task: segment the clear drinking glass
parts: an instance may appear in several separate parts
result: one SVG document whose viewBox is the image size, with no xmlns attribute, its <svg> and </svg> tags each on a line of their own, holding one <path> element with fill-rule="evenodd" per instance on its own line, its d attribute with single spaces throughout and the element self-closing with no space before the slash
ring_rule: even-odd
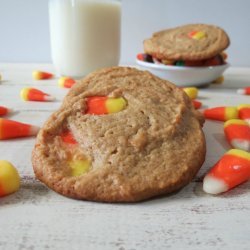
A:
<svg viewBox="0 0 250 250">
<path fill-rule="evenodd" d="M 121 15 L 121 1 L 117 0 L 49 0 L 50 31 L 52 60 L 58 74 L 78 78 L 84 76 L 90 72 L 100 68 L 118 65 L 120 56 L 120 37 Z"/>
</svg>

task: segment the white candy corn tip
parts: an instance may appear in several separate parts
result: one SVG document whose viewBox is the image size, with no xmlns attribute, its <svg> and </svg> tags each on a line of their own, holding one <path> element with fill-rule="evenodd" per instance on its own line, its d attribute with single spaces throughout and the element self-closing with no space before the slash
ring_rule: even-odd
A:
<svg viewBox="0 0 250 250">
<path fill-rule="evenodd" d="M 231 146 L 232 144 L 233 148 L 240 149 L 246 151 L 250 151 L 250 141 L 241 139 L 235 139 L 231 141 Z"/>
<path fill-rule="evenodd" d="M 243 95 L 245 94 L 245 90 L 243 89 L 239 89 L 238 88 L 237 93 Z"/>
<path fill-rule="evenodd" d="M 244 119 L 244 121 L 246 121 L 250 126 L 250 119 Z"/>
<path fill-rule="evenodd" d="M 32 136 L 35 135 L 33 136 L 37 135 L 40 129 L 40 127 L 35 126 L 31 126 L 30 129 L 30 136 Z"/>
<path fill-rule="evenodd" d="M 228 188 L 225 182 L 222 180 L 215 178 L 215 177 L 208 174 L 209 175 L 206 175 L 203 181 L 203 188 L 204 192 L 211 194 L 219 194 L 224 192 L 228 190 Z"/>
<path fill-rule="evenodd" d="M 55 99 L 55 97 L 54 96 L 46 95 L 45 97 L 44 95 L 44 100 L 47 101 L 54 101 Z"/>
</svg>

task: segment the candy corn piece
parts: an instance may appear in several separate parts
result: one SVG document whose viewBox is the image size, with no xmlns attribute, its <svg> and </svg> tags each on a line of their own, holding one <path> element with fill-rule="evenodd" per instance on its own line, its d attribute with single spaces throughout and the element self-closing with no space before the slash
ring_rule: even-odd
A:
<svg viewBox="0 0 250 250">
<path fill-rule="evenodd" d="M 0 118 L 0 140 L 10 139 L 13 138 L 24 137 L 33 136 L 37 134 L 39 130 L 39 128 L 38 127 L 27 124 L 21 123 L 16 121 Z"/>
<path fill-rule="evenodd" d="M 71 175 L 74 176 L 79 176 L 89 171 L 91 166 L 91 164 L 89 160 L 83 159 L 85 160 L 73 160 L 69 162 L 69 165 L 71 169 Z"/>
<path fill-rule="evenodd" d="M 232 119 L 237 119 L 238 117 L 238 111 L 236 107 L 214 107 L 216 108 L 212 108 L 204 110 L 203 113 L 206 119 L 209 119 L 221 121 L 226 121 Z"/>
<path fill-rule="evenodd" d="M 195 109 L 199 109 L 202 105 L 202 103 L 201 102 L 196 100 L 192 100 L 193 105 Z"/>
<path fill-rule="evenodd" d="M 52 78 L 54 75 L 51 73 L 40 71 L 33 71 L 32 73 L 33 79 L 38 80 L 43 80 Z"/>
<path fill-rule="evenodd" d="M 250 179 L 250 153 L 237 149 L 231 149 L 221 158 L 209 172 L 205 177 L 203 181 L 203 190 L 210 194 L 217 194 L 228 191 L 230 189 Z"/>
<path fill-rule="evenodd" d="M 189 99 L 193 99 L 197 98 L 198 94 L 198 89 L 195 87 L 186 87 L 188 88 L 183 88 L 184 92 L 191 98 Z"/>
<path fill-rule="evenodd" d="M 249 124 L 250 124 L 250 104 L 242 104 L 238 106 L 239 118 L 245 121 Z"/>
<path fill-rule="evenodd" d="M 54 97 L 43 92 L 37 89 L 33 88 L 23 88 L 20 93 L 20 96 L 22 100 L 27 101 L 39 101 L 43 102 L 56 100 L 55 99 Z"/>
<path fill-rule="evenodd" d="M 225 122 L 224 127 L 224 132 L 227 139 L 230 144 L 233 148 L 240 149 L 247 151 L 249 151 L 250 149 L 250 128 L 248 125 L 248 123 L 243 120 L 237 119 L 232 119 Z"/>
<path fill-rule="evenodd" d="M 124 109 L 126 105 L 126 101 L 125 99 L 121 97 L 117 98 L 111 98 L 104 96 L 95 96 L 91 97 L 88 97 L 87 100 L 87 109 L 86 114 L 91 114 L 100 115 L 107 114 L 116 113 L 123 110 Z"/>
<path fill-rule="evenodd" d="M 3 116 L 8 114 L 11 113 L 12 110 L 6 107 L 2 106 L 0 106 L 0 116 Z"/>
<path fill-rule="evenodd" d="M 206 33 L 202 31 L 193 31 L 189 33 L 189 37 L 190 37 L 196 40 L 199 40 L 206 37 Z"/>
<path fill-rule="evenodd" d="M 71 88 L 76 82 L 75 80 L 69 77 L 62 77 L 58 80 L 58 84 L 60 87 L 67 88 Z"/>
<path fill-rule="evenodd" d="M 238 94 L 245 95 L 250 95 L 250 87 L 247 87 L 243 89 L 238 89 L 237 92 Z"/>
<path fill-rule="evenodd" d="M 14 166 L 9 162 L 4 160 L 0 160 L 0 197 L 2 197 L 15 192 L 19 189 L 20 185 L 20 178 L 18 173 Z"/>
</svg>

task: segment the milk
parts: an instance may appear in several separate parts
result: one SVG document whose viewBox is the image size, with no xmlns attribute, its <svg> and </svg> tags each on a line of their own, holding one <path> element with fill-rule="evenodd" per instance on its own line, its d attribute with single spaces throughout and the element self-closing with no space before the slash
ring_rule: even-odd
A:
<svg viewBox="0 0 250 250">
<path fill-rule="evenodd" d="M 90 72 L 100 68 L 118 65 L 120 54 L 120 31 L 121 9 L 121 5 L 120 1 L 112 0 L 50 0 L 49 5 L 50 26 L 51 48 L 52 60 L 59 74 L 78 78 L 84 76 Z"/>
</svg>

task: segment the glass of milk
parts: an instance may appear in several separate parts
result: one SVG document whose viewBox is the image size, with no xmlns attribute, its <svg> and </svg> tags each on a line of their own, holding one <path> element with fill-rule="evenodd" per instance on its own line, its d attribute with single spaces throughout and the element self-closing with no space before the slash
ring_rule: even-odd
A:
<svg viewBox="0 0 250 250">
<path fill-rule="evenodd" d="M 70 76 L 75 78 L 79 78 L 93 71 L 103 67 L 116 66 L 119 64 L 120 52 L 120 37 L 121 15 L 121 2 L 118 0 L 49 0 L 50 33 L 51 41 L 51 49 L 52 59 L 58 75 Z"/>
</svg>

